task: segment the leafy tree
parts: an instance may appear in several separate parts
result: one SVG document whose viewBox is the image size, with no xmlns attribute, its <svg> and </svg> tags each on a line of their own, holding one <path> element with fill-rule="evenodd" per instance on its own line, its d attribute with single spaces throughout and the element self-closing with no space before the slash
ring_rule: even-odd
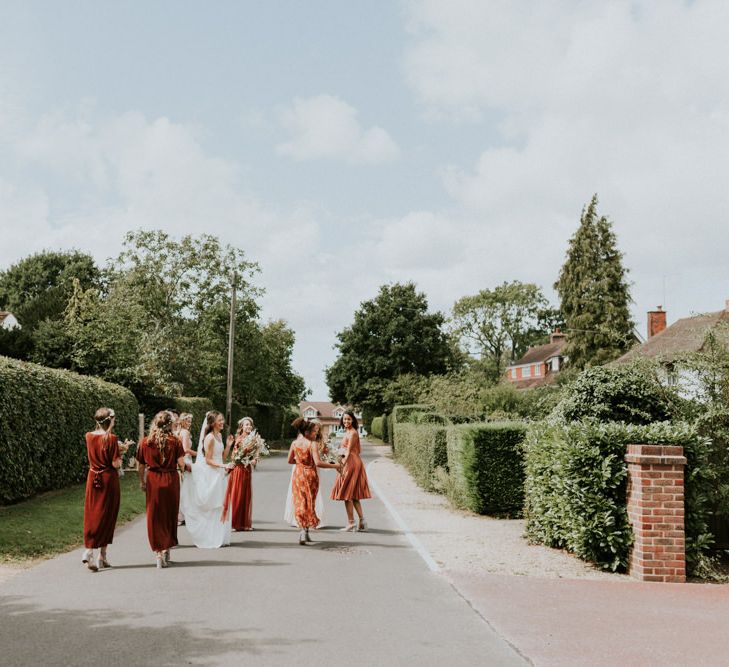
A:
<svg viewBox="0 0 729 667">
<path fill-rule="evenodd" d="M 580 369 L 593 365 L 602 364 L 616 358 L 629 349 L 634 342 L 634 323 L 631 318 L 629 308 L 631 301 L 627 272 L 622 263 L 622 254 L 617 247 L 617 240 L 609 220 L 604 216 L 598 216 L 597 210 L 598 200 L 595 194 L 590 203 L 582 212 L 580 224 L 568 247 L 566 259 L 554 287 L 560 295 L 562 313 L 567 327 L 568 339 L 566 354 L 571 365 Z"/>
<path fill-rule="evenodd" d="M 456 302 L 453 308 L 453 320 L 454 330 L 467 352 L 479 358 L 488 381 L 495 383 L 501 378 L 507 364 L 525 353 L 528 347 L 545 341 L 548 334 L 560 320 L 558 311 L 550 308 L 548 302 L 537 285 L 513 281 L 504 283 L 496 288 L 482 290 L 476 295 L 463 297 Z"/>
<path fill-rule="evenodd" d="M 376 298 L 363 302 L 355 313 L 353 324 L 337 334 L 339 357 L 325 372 L 332 400 L 361 406 L 372 414 L 380 414 L 386 404 L 385 394 L 391 381 L 408 374 L 430 375 L 444 373 L 454 362 L 452 349 L 447 336 L 443 330 L 444 318 L 441 313 L 429 313 L 425 294 L 417 292 L 414 283 L 396 284 L 382 286 Z"/>
<path fill-rule="evenodd" d="M 68 348 L 69 342 L 65 335 L 63 322 L 64 312 L 74 289 L 73 285 L 76 280 L 85 289 L 99 285 L 101 275 L 91 256 L 78 251 L 45 251 L 25 258 L 0 273 L 0 309 L 11 311 L 17 317 L 22 328 L 0 337 L 0 353 L 56 367 L 67 367 L 69 362 Z"/>
</svg>

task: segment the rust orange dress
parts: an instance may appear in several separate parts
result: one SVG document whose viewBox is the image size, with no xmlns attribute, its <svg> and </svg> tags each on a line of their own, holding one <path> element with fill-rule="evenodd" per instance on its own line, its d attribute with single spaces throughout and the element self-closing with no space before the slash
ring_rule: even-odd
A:
<svg viewBox="0 0 729 667">
<path fill-rule="evenodd" d="M 294 444 L 295 469 L 292 479 L 292 494 L 295 520 L 301 529 L 318 527 L 320 521 L 315 512 L 316 497 L 319 487 L 319 475 L 309 444 L 301 447 Z"/>
<path fill-rule="evenodd" d="M 84 508 L 84 544 L 87 549 L 100 548 L 112 543 L 116 523 L 120 504 L 120 488 L 118 471 L 113 466 L 113 461 L 120 457 L 117 436 L 110 434 L 102 434 L 86 433 L 86 442 L 89 470 L 87 478 Z"/>
<path fill-rule="evenodd" d="M 185 455 L 180 439 L 170 434 L 161 453 L 156 444 L 144 438 L 138 448 L 136 457 L 140 465 L 147 465 L 146 498 L 147 525 L 149 542 L 153 552 L 164 551 L 178 544 L 177 533 L 177 521 L 180 498 L 180 482 L 177 470 L 177 460 Z"/>
<path fill-rule="evenodd" d="M 358 431 L 353 430 L 346 433 L 340 447 L 349 449 L 347 462 L 341 475 L 337 477 L 330 496 L 331 500 L 358 500 L 371 498 L 365 467 L 360 455 L 361 449 Z"/>
<path fill-rule="evenodd" d="M 233 530 L 246 530 L 252 528 L 252 465 L 236 464 L 229 476 L 223 512 L 223 520 L 228 517 L 226 513 L 230 510 Z"/>
</svg>

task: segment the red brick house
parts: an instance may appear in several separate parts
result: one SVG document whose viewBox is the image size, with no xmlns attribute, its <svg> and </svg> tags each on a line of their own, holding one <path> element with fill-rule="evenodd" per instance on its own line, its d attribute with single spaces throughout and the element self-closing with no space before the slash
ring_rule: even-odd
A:
<svg viewBox="0 0 729 667">
<path fill-rule="evenodd" d="M 341 417 L 348 408 L 339 404 L 334 404 L 330 402 L 312 401 L 304 401 L 299 404 L 300 415 L 309 420 L 316 420 L 322 424 L 322 430 L 325 438 L 329 437 L 331 433 L 337 434 Z M 361 412 L 354 410 L 355 416 L 359 423 L 359 431 L 362 436 L 366 435 L 362 423 L 362 417 Z"/>
<path fill-rule="evenodd" d="M 530 347 L 524 355 L 509 366 L 506 371 L 506 380 L 518 388 L 526 388 L 549 384 L 554 381 L 556 375 L 560 372 L 565 361 L 565 357 L 563 351 L 566 344 L 566 336 L 559 329 L 550 335 L 550 342 L 546 344 Z"/>
</svg>

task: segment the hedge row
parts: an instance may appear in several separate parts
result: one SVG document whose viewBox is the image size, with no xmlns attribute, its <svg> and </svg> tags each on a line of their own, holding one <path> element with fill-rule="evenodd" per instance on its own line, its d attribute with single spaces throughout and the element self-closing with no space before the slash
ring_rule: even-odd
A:
<svg viewBox="0 0 729 667">
<path fill-rule="evenodd" d="M 397 453 L 397 434 L 398 424 L 408 422 L 414 413 L 431 411 L 428 405 L 421 404 L 414 404 L 410 405 L 395 406 L 390 416 L 387 429 L 388 433 L 389 441 L 393 449 L 393 453 Z"/>
<path fill-rule="evenodd" d="M 449 472 L 449 482 L 446 486 L 447 493 L 454 504 L 480 514 L 504 516 L 521 516 L 524 502 L 524 471 L 522 446 L 527 430 L 526 424 L 519 422 L 494 422 L 492 423 L 468 424 L 450 427 L 447 431 L 447 456 Z"/>
<path fill-rule="evenodd" d="M 138 403 L 133 394 L 125 388 L 90 377 L 61 370 L 52 369 L 0 356 L 0 450 L 3 454 L 0 469 L 0 502 L 4 504 L 19 501 L 44 491 L 61 488 L 85 479 L 88 468 L 84 434 L 95 427 L 93 416 L 98 407 L 107 406 L 113 408 L 117 416 L 115 432 L 122 438 L 137 439 Z"/>
<path fill-rule="evenodd" d="M 371 424 L 371 431 L 373 436 L 382 440 L 383 438 L 383 424 L 386 417 L 384 416 L 374 417 Z"/>
<path fill-rule="evenodd" d="M 628 520 L 626 502 L 627 465 L 624 459 L 627 445 L 631 443 L 670 444 L 682 445 L 688 461 L 685 480 L 686 506 L 686 557 L 690 572 L 712 540 L 707 525 L 706 481 L 710 471 L 708 460 L 709 442 L 686 425 L 666 423 L 639 425 L 585 421 L 566 424 L 539 423 L 530 429 L 525 445 L 526 469 L 526 504 L 527 534 L 531 540 L 554 547 L 564 548 L 605 569 L 620 571 L 626 570 L 633 536 Z"/>
<path fill-rule="evenodd" d="M 246 416 L 252 417 L 256 428 L 263 438 L 270 442 L 279 441 L 283 439 L 294 439 L 296 435 L 289 425 L 298 416 L 298 412 L 288 408 L 263 404 L 240 405 L 234 402 L 233 409 L 233 424 L 236 425 L 238 420 Z"/>
<path fill-rule="evenodd" d="M 436 471 L 440 469 L 447 472 L 448 464 L 446 441 L 447 437 L 447 427 L 436 423 L 412 423 L 402 422 L 397 425 L 397 460 L 406 466 L 418 484 L 428 490 L 434 490 L 436 486 Z"/>
<path fill-rule="evenodd" d="M 217 409 L 209 398 L 201 397 L 172 397 L 155 396 L 151 397 L 146 397 L 140 405 L 140 409 L 144 413 L 147 431 L 154 415 L 161 411 L 170 409 L 180 413 L 186 412 L 193 415 L 192 425 L 190 431 L 192 435 L 193 447 L 197 448 L 197 438 L 201 428 L 206 412 Z"/>
</svg>

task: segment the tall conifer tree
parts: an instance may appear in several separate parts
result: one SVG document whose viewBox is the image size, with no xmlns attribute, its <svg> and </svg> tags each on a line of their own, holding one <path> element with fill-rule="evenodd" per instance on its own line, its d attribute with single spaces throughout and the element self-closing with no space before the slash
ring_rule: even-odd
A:
<svg viewBox="0 0 729 667">
<path fill-rule="evenodd" d="M 568 333 L 568 344 L 566 352 L 570 365 L 579 369 L 608 362 L 616 358 L 629 349 L 634 342 L 634 323 L 630 315 L 629 305 L 632 301 L 627 280 L 627 271 L 622 264 L 622 253 L 618 250 L 616 237 L 609 220 L 597 213 L 598 198 L 595 194 L 590 203 L 582 212 L 579 228 L 570 241 L 565 262 L 554 286 L 560 296 L 561 307 Z"/>
</svg>

